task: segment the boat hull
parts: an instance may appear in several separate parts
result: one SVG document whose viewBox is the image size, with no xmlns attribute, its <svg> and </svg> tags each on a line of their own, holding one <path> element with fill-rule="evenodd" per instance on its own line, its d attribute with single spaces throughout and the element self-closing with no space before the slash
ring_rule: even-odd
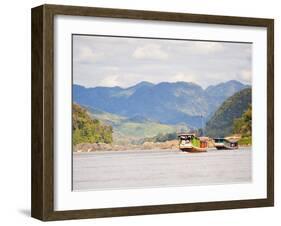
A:
<svg viewBox="0 0 281 226">
<path fill-rule="evenodd" d="M 234 150 L 238 149 L 238 146 L 234 147 L 232 147 L 224 146 L 224 149 L 229 150 Z"/>
<path fill-rule="evenodd" d="M 219 150 L 233 150 L 238 149 L 238 146 L 232 147 L 224 145 L 215 145 L 216 149 Z"/>
<path fill-rule="evenodd" d="M 179 147 L 181 148 L 179 149 L 185 152 L 190 152 L 194 153 L 207 152 L 207 148 L 203 148 L 193 147 L 187 147 L 189 148 L 185 147 L 181 147 L 183 148 Z"/>
<path fill-rule="evenodd" d="M 221 150 L 225 149 L 225 148 L 224 144 L 220 143 L 215 143 L 215 145 L 214 145 L 217 150 Z"/>
</svg>

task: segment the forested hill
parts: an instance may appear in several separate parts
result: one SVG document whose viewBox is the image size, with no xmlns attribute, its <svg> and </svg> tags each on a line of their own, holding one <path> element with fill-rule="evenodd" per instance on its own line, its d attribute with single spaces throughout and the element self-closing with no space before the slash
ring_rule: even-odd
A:
<svg viewBox="0 0 281 226">
<path fill-rule="evenodd" d="M 73 131 L 73 144 L 75 145 L 81 143 L 112 143 L 113 139 L 112 136 L 113 130 L 112 132 L 112 127 L 107 125 L 103 125 L 100 121 L 96 119 L 92 119 L 86 109 L 85 109 L 77 104 L 73 104 L 73 123 L 72 127 Z"/>
<path fill-rule="evenodd" d="M 234 131 L 234 125 L 235 119 L 241 118 L 244 112 L 246 112 L 249 107 L 250 107 L 251 103 L 252 96 L 251 93 L 251 88 L 247 88 L 243 90 L 238 92 L 232 96 L 230 97 L 225 101 L 223 103 L 213 115 L 207 123 L 205 128 L 205 132 L 207 136 L 214 137 L 224 137 L 229 135 L 233 133 Z M 241 123 L 243 123 L 242 120 Z"/>
</svg>

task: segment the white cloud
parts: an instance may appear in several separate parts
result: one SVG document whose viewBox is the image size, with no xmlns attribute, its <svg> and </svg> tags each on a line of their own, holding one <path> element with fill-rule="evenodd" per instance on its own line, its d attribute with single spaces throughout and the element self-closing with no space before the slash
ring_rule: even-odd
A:
<svg viewBox="0 0 281 226">
<path fill-rule="evenodd" d="M 104 86 L 109 87 L 120 86 L 121 84 L 121 80 L 119 75 L 118 74 L 114 74 L 112 75 L 108 75 L 104 76 L 104 78 L 98 83 L 100 83 L 99 86 Z"/>
<path fill-rule="evenodd" d="M 191 82 L 197 83 L 197 79 L 195 79 L 199 77 L 194 74 L 189 72 L 187 73 L 179 72 L 171 76 L 170 77 L 169 82 L 176 82 L 180 81 Z"/>
<path fill-rule="evenodd" d="M 99 53 L 94 51 L 89 47 L 85 46 L 81 46 L 78 51 L 74 57 L 75 57 L 75 61 L 81 63 L 95 63 L 97 60 L 102 58 L 103 57 L 103 53 L 99 52 Z"/>
<path fill-rule="evenodd" d="M 244 71 L 243 69 L 240 73 L 241 80 L 243 80 L 245 82 L 250 83 L 251 81 L 252 74 L 250 70 L 246 69 Z"/>
<path fill-rule="evenodd" d="M 203 87 L 215 84 L 229 80 L 236 80 L 250 84 L 251 82 L 251 67 L 252 49 L 251 44 L 215 42 L 195 41 L 164 40 L 136 38 L 98 37 L 92 36 L 86 37 L 76 35 L 73 44 L 73 82 L 87 87 L 106 86 L 117 86 L 126 87 L 134 85 L 141 81 L 148 81 L 154 83 L 165 82 L 174 82 L 178 81 L 193 82 Z"/>
<path fill-rule="evenodd" d="M 207 54 L 217 52 L 219 52 L 223 50 L 223 45 L 221 43 L 217 42 L 194 42 L 193 48 L 198 54 L 198 50 L 200 53 Z"/>
<path fill-rule="evenodd" d="M 168 53 L 167 53 L 162 49 L 160 45 L 154 44 L 146 44 L 146 45 L 139 47 L 136 48 L 133 54 L 133 57 L 137 59 L 152 59 L 160 60 L 167 59 L 168 57 Z"/>
</svg>

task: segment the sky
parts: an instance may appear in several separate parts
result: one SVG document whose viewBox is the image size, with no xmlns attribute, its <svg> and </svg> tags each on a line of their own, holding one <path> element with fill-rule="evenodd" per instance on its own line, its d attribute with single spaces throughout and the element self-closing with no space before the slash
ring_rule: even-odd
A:
<svg viewBox="0 0 281 226">
<path fill-rule="evenodd" d="M 139 38 L 110 37 L 106 36 L 91 36 L 73 35 L 73 83 L 87 87 L 94 87 L 101 86 L 108 87 L 119 86 L 125 88 L 132 86 L 142 81 L 147 81 L 156 84 L 162 82 L 175 82 L 179 81 L 192 82 L 197 84 L 204 88 L 223 82 L 231 80 L 236 80 L 246 84 L 251 84 L 252 44 L 248 43 L 236 43 L 182 40 L 170 40 Z"/>
</svg>

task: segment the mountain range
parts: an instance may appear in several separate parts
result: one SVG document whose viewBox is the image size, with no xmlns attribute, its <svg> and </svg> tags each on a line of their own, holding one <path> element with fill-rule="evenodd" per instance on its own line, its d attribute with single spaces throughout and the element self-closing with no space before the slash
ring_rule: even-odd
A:
<svg viewBox="0 0 281 226">
<path fill-rule="evenodd" d="M 197 128 L 202 127 L 205 121 L 212 116 L 212 115 L 224 101 L 235 93 L 250 86 L 234 80 L 230 81 L 210 86 L 205 89 L 195 83 L 187 82 L 174 82 L 176 83 L 163 82 L 155 84 L 144 81 L 137 84 L 131 87 L 125 88 L 117 87 L 100 87 L 88 88 L 78 85 L 73 84 L 73 101 L 78 104 L 95 109 L 132 119 L 141 120 L 149 120 L 160 123 L 173 125 L 180 123 L 184 123 L 190 127 Z"/>
</svg>

